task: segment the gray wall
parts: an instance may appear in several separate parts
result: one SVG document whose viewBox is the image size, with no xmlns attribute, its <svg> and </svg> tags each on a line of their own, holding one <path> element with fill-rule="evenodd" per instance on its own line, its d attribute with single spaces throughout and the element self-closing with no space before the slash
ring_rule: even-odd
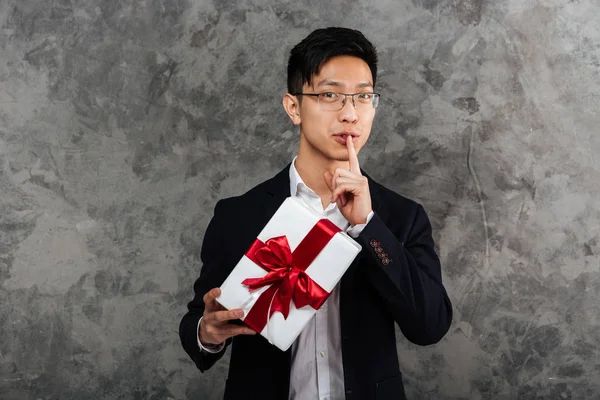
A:
<svg viewBox="0 0 600 400">
<path fill-rule="evenodd" d="M 421 349 L 399 336 L 399 354 L 409 394 L 415 399 L 578 399 L 600 397 L 600 162 L 599 107 L 600 71 L 600 7 L 596 0 L 419 0 L 298 2 L 260 0 L 243 2 L 174 0 L 1 0 L 0 15 L 0 399 L 218 399 L 223 392 L 226 359 L 204 375 L 197 371 L 180 347 L 177 328 L 201 266 L 197 256 L 216 200 L 243 192 L 278 171 L 294 156 L 298 136 L 279 105 L 285 89 L 285 63 L 290 47 L 318 26 L 341 25 L 359 28 L 379 47 L 381 66 L 379 89 L 383 95 L 369 147 L 361 153 L 362 166 L 383 184 L 422 203 L 430 214 L 449 292 L 455 307 L 455 320 L 447 337 L 437 345 Z"/>
</svg>

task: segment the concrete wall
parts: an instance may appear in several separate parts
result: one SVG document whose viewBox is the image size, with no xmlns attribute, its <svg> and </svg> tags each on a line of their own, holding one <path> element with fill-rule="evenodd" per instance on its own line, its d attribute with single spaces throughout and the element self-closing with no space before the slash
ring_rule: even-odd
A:
<svg viewBox="0 0 600 400">
<path fill-rule="evenodd" d="M 225 359 L 204 376 L 194 368 L 181 348 L 176 330 L 201 266 L 197 256 L 216 200 L 243 192 L 283 168 L 294 157 L 298 136 L 281 108 L 287 52 L 314 28 L 339 24 L 360 29 L 379 47 L 381 66 L 379 89 L 383 96 L 369 146 L 360 156 L 363 167 L 388 187 L 423 203 L 430 216 L 444 269 L 445 282 L 455 306 L 455 320 L 447 337 L 438 345 L 422 349 L 399 337 L 399 355 L 411 399 L 579 399 L 600 397 L 600 140 L 599 127 L 600 53 L 600 7 L 597 0 L 513 0 L 263 1 L 121 0 L 1 0 L 0 15 L 0 399 L 219 399 L 228 363 Z"/>
</svg>

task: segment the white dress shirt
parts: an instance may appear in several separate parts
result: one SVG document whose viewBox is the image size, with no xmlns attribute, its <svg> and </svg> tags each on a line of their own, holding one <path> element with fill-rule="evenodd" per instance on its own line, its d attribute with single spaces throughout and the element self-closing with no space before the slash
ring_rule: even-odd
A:
<svg viewBox="0 0 600 400">
<path fill-rule="evenodd" d="M 340 294 L 340 287 L 338 283 L 325 303 L 315 314 L 292 345 L 289 400 L 345 400 L 341 340 L 341 333 L 339 308 Z M 335 203 L 328 205 L 324 210 L 320 197 L 304 183 L 297 171 L 294 158 L 290 168 L 290 196 L 299 198 L 315 211 L 355 238 L 362 232 L 366 223 L 350 227 L 348 222 L 343 216 Z M 212 353 L 217 353 L 223 350 L 224 344 L 217 346 L 203 346 L 198 339 L 198 344 L 201 350 Z M 367 217 L 367 224 L 373 216 L 372 211 Z"/>
</svg>

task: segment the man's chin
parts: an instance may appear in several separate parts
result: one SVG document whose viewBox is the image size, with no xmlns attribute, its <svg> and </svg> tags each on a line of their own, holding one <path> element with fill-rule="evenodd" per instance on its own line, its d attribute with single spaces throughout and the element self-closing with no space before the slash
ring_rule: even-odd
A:
<svg viewBox="0 0 600 400">
<path fill-rule="evenodd" d="M 320 149 L 321 150 L 320 152 L 323 157 L 328 160 L 332 162 L 348 162 L 349 160 L 348 153 L 346 149 Z"/>
<path fill-rule="evenodd" d="M 332 152 L 334 153 L 330 153 L 328 158 L 332 160 L 333 161 L 345 162 L 349 161 L 349 158 L 347 152 L 341 152 L 343 153 L 337 152 Z"/>
</svg>

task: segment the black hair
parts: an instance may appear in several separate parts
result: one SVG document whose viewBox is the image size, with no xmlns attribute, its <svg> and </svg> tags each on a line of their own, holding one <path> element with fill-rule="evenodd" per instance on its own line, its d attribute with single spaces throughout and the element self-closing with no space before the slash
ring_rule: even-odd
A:
<svg viewBox="0 0 600 400">
<path fill-rule="evenodd" d="M 293 48 L 290 53 L 287 70 L 288 75 L 287 80 L 288 92 L 293 94 L 302 92 L 302 88 L 305 83 L 310 85 L 312 77 L 318 74 L 322 65 L 335 56 L 352 56 L 362 59 L 369 67 L 371 71 L 374 85 L 376 80 L 377 72 L 377 54 L 376 49 L 373 45 L 360 31 L 341 27 L 329 27 L 315 30 Z"/>
</svg>

